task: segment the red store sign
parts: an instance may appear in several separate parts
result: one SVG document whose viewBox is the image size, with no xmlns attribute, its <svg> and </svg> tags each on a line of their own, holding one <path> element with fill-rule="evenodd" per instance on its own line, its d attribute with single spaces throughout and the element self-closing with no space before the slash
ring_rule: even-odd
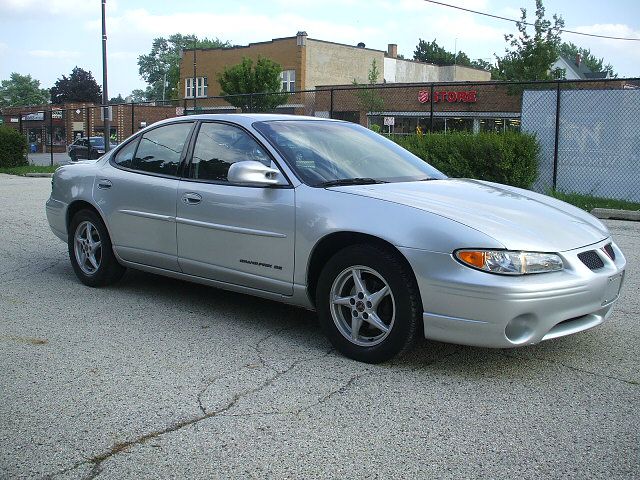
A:
<svg viewBox="0 0 640 480">
<path fill-rule="evenodd" d="M 470 90 L 468 91 L 434 91 L 433 96 L 433 102 L 436 103 L 441 102 L 456 103 L 460 102 L 469 103 L 477 102 L 477 90 Z M 430 90 L 422 90 L 418 92 L 418 101 L 421 103 L 428 103 L 430 100 Z"/>
</svg>

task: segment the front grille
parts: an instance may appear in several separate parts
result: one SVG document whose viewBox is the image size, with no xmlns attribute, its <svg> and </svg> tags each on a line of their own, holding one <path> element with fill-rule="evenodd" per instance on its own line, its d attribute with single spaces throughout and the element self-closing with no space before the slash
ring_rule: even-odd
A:
<svg viewBox="0 0 640 480">
<path fill-rule="evenodd" d="M 582 252 L 577 255 L 580 260 L 591 270 L 596 270 L 604 267 L 604 263 L 596 251 L 592 250 L 590 251 Z"/>
<path fill-rule="evenodd" d="M 604 248 L 605 253 L 613 260 L 615 260 L 616 256 L 611 244 L 607 244 Z"/>
</svg>

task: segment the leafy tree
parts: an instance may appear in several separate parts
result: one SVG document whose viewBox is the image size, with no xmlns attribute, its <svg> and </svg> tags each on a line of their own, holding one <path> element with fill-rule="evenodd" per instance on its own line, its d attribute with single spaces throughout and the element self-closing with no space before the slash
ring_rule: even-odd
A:
<svg viewBox="0 0 640 480">
<path fill-rule="evenodd" d="M 471 60 L 471 65 L 469 65 L 473 68 L 479 69 L 491 72 L 494 67 L 494 65 L 493 64 L 482 59 Z"/>
<path fill-rule="evenodd" d="M 536 7 L 534 27 L 534 31 L 531 36 L 527 30 L 527 9 L 521 8 L 521 20 L 516 23 L 519 33 L 518 37 L 512 34 L 504 35 L 509 46 L 505 51 L 505 55 L 501 57 L 496 56 L 497 66 L 492 72 L 492 76 L 497 79 L 518 81 L 539 80 L 547 80 L 561 77 L 561 71 L 550 69 L 557 59 L 560 45 L 560 31 L 564 26 L 563 19 L 554 14 L 553 22 L 545 18 L 545 9 L 541 0 L 536 0 Z"/>
<path fill-rule="evenodd" d="M 0 107 L 23 106 L 44 104 L 49 101 L 49 91 L 45 89 L 40 89 L 40 82 L 29 75 L 22 75 L 13 71 L 8 80 L 3 80 L 0 84 Z"/>
<path fill-rule="evenodd" d="M 139 74 L 149 85 L 145 93 L 145 100 L 159 100 L 163 98 L 163 83 L 166 77 L 166 84 L 164 88 L 164 98 L 169 99 L 175 99 L 179 98 L 180 64 L 181 52 L 186 49 L 201 48 L 224 48 L 231 47 L 231 43 L 222 41 L 217 38 L 213 39 L 204 38 L 199 40 L 196 35 L 184 35 L 177 33 L 166 38 L 160 37 L 154 39 L 150 53 L 138 57 Z"/>
<path fill-rule="evenodd" d="M 119 95 L 116 97 L 112 97 L 109 101 L 110 104 L 121 104 L 126 102 L 125 98 L 123 98 L 121 94 L 117 94 Z"/>
<path fill-rule="evenodd" d="M 607 72 L 609 77 L 617 78 L 617 74 L 615 73 L 611 64 L 604 64 L 604 58 L 598 58 L 591 53 L 590 49 L 579 47 L 569 41 L 569 43 L 563 42 L 560 46 L 559 52 L 561 56 L 564 56 L 574 61 L 577 55 L 581 55 L 581 60 L 592 72 Z"/>
<path fill-rule="evenodd" d="M 129 102 L 142 102 L 147 101 L 146 91 L 141 89 L 134 89 L 129 96 L 125 99 Z M 150 90 L 148 86 L 146 90 Z"/>
<path fill-rule="evenodd" d="M 419 42 L 414 51 L 413 59 L 415 60 L 442 66 L 458 65 L 490 71 L 492 65 L 482 59 L 470 60 L 467 54 L 461 51 L 454 53 L 449 51 L 438 45 L 435 39 L 431 42 L 427 42 L 419 38 Z"/>
<path fill-rule="evenodd" d="M 363 109 L 368 112 L 379 112 L 383 110 L 384 100 L 381 96 L 379 90 L 372 88 L 377 83 L 380 76 L 380 72 L 375 59 L 372 62 L 371 67 L 368 73 L 368 85 L 360 85 L 354 78 L 353 85 L 360 87 L 356 92 L 358 98 Z"/>
<path fill-rule="evenodd" d="M 67 102 L 89 102 L 98 104 L 102 104 L 102 94 L 101 87 L 98 85 L 91 72 L 76 66 L 72 71 L 69 77 L 63 76 L 55 82 L 54 86 L 50 90 L 52 103 L 57 104 L 61 104 Z"/>
<path fill-rule="evenodd" d="M 282 69 L 280 65 L 265 57 L 258 57 L 255 67 L 251 59 L 244 57 L 241 63 L 224 69 L 218 76 L 218 81 L 221 88 L 221 95 L 226 97 L 226 101 L 246 112 L 250 111 L 257 112 L 269 111 L 286 102 L 289 95 L 281 91 L 282 85 L 280 76 Z M 257 92 L 261 95 L 247 95 Z"/>
</svg>

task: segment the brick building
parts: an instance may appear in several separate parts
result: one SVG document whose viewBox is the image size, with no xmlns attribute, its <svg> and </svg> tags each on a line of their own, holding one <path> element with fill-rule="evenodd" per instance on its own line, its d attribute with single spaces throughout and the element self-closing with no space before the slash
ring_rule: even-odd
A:
<svg viewBox="0 0 640 480">
<path fill-rule="evenodd" d="M 280 64 L 283 70 L 281 78 L 283 90 L 293 92 L 312 90 L 321 85 L 332 85 L 351 84 L 355 80 L 360 83 L 367 83 L 368 74 L 374 59 L 381 74 L 379 79 L 380 83 L 438 82 L 447 81 L 485 81 L 490 79 L 490 73 L 482 70 L 458 66 L 440 66 L 398 58 L 396 44 L 389 44 L 387 51 L 366 48 L 363 43 L 355 46 L 308 38 L 306 32 L 300 32 L 295 36 L 228 48 L 198 49 L 187 49 L 182 52 L 180 67 L 180 91 L 182 99 L 205 98 L 219 95 L 221 91 L 216 77 L 226 68 L 240 63 L 244 56 L 256 61 L 258 57 L 266 57 Z"/>
<path fill-rule="evenodd" d="M 433 85 L 433 93 L 430 85 L 418 84 L 406 84 L 386 85 L 385 88 L 368 89 L 366 99 L 351 85 L 325 87 L 319 86 L 319 92 L 324 88 L 333 88 L 332 94 L 315 94 L 316 108 L 314 115 L 346 120 L 367 126 L 378 125 L 382 131 L 397 133 L 415 133 L 418 125 L 422 131 L 467 131 L 472 132 L 517 130 L 520 126 L 522 91 L 512 91 L 504 85 L 492 83 L 487 84 L 481 83 L 476 84 L 460 83 Z M 376 96 L 376 111 L 371 111 L 367 104 L 367 99 Z M 431 111 L 433 103 L 433 126 L 431 122 Z"/>
<path fill-rule="evenodd" d="M 1 115 L 4 125 L 19 130 L 26 135 L 31 150 L 38 152 L 48 152 L 52 143 L 54 152 L 64 152 L 69 144 L 79 137 L 96 136 L 102 136 L 104 130 L 100 107 L 91 103 L 67 103 L 61 106 L 49 105 L 42 105 L 23 107 L 14 107 L 4 108 Z M 182 108 L 170 106 L 120 104 L 112 106 L 111 136 L 114 141 L 119 143 L 133 133 L 150 124 L 166 118 L 174 117 L 182 113 Z"/>
</svg>

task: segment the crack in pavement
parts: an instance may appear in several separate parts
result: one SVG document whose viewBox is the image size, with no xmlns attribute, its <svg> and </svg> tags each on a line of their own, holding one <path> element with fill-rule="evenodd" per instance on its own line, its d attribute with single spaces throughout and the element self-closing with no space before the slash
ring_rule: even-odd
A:
<svg viewBox="0 0 640 480">
<path fill-rule="evenodd" d="M 0 281 L 0 285 L 7 285 L 12 283 L 16 281 L 23 280 L 27 278 L 39 275 L 48 271 L 54 268 L 61 263 L 67 259 L 65 258 L 61 258 L 36 271 L 30 271 L 26 274 L 22 276 L 16 276 L 9 279 Z M 0 272 L 0 277 L 5 277 L 5 276 L 13 273 L 17 273 L 25 269 L 32 267 L 37 267 L 37 263 L 35 262 L 32 264 L 28 264 L 17 268 L 17 269 L 1 273 Z"/>
<path fill-rule="evenodd" d="M 596 377 L 605 378 L 630 385 L 636 386 L 640 385 L 640 381 L 629 380 L 622 378 L 591 371 L 578 367 L 566 364 L 552 359 L 534 356 L 520 357 L 522 356 L 508 354 L 507 352 L 502 351 L 501 354 L 506 357 L 522 360 L 523 359 L 532 359 L 540 362 L 544 362 L 556 365 L 575 371 L 588 374 Z"/>
<path fill-rule="evenodd" d="M 276 372 L 273 376 L 265 380 L 258 386 L 245 391 L 236 393 L 226 405 L 216 410 L 211 411 L 190 419 L 170 425 L 162 429 L 153 431 L 130 440 L 114 444 L 111 448 L 102 453 L 77 463 L 66 469 L 44 476 L 47 479 L 52 479 L 56 477 L 70 472 L 84 465 L 93 465 L 91 472 L 86 476 L 87 480 L 91 480 L 97 477 L 102 471 L 102 465 L 105 461 L 114 456 L 127 450 L 131 447 L 143 444 L 149 440 L 174 432 L 207 419 L 219 416 L 232 408 L 242 399 L 272 385 L 278 379 L 292 370 L 299 365 L 303 363 L 320 359 L 325 357 L 331 353 L 334 349 L 330 349 L 321 355 L 309 358 L 305 358 L 295 361 L 286 369 L 279 371 L 269 367 Z M 209 384 L 204 388 L 209 388 Z"/>
<path fill-rule="evenodd" d="M 197 401 L 199 408 L 204 415 L 208 413 L 206 408 L 202 402 L 202 397 L 213 384 L 220 380 L 238 372 L 247 367 L 247 365 L 243 365 L 243 366 L 230 370 L 222 374 L 219 374 L 209 381 L 197 395 Z M 261 366 L 273 371 L 278 372 L 274 368 L 267 365 L 260 348 L 263 343 L 269 339 L 285 331 L 292 329 L 292 327 L 286 327 L 274 332 L 272 332 L 262 338 L 254 345 L 248 346 L 255 351 Z"/>
</svg>

